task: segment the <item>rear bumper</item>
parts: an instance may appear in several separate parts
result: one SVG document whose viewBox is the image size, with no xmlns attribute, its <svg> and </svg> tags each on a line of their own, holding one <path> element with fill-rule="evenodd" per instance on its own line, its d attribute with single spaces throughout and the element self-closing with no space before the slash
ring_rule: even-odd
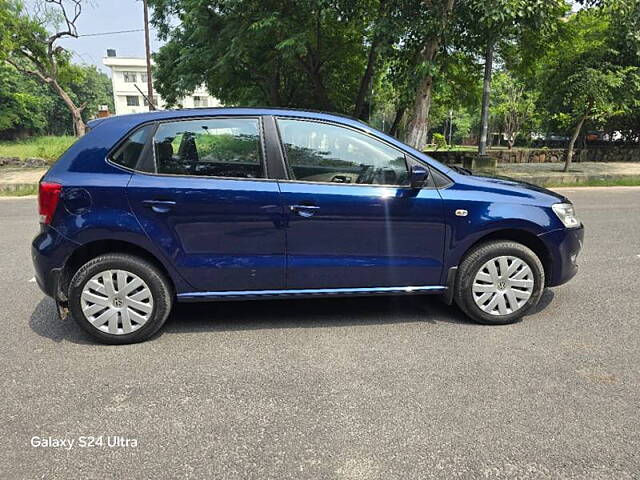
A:
<svg viewBox="0 0 640 480">
<path fill-rule="evenodd" d="M 45 226 L 37 236 L 33 240 L 31 250 L 36 282 L 44 293 L 51 297 L 56 298 L 59 278 L 64 264 L 73 251 L 77 248 L 78 244 L 68 239 L 49 226 Z"/>
<path fill-rule="evenodd" d="M 550 272 L 547 272 L 547 277 L 546 286 L 551 287 L 561 285 L 567 282 L 575 276 L 578 270 L 578 257 L 583 244 L 584 234 L 584 226 L 582 225 L 578 228 L 568 229 L 564 228 L 545 233 L 539 236 L 546 246 L 551 256 Z"/>
</svg>

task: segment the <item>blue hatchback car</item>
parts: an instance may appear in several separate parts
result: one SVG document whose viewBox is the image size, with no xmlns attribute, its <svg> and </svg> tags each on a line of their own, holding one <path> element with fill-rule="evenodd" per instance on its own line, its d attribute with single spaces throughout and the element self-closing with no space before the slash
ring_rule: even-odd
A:
<svg viewBox="0 0 640 480">
<path fill-rule="evenodd" d="M 518 320 L 537 304 L 544 288 L 560 285 L 575 276 L 584 229 L 568 199 L 548 190 L 510 180 L 477 176 L 440 164 L 428 156 L 356 120 L 323 113 L 279 109 L 223 108 L 152 112 L 91 121 L 90 132 L 76 142 L 41 179 L 39 193 L 41 231 L 31 245 L 37 281 L 44 292 L 55 299 L 62 316 L 69 315 L 92 336 L 106 343 L 131 343 L 147 339 L 162 327 L 174 302 L 319 296 L 402 294 L 438 294 L 449 304 L 455 302 L 470 318 L 485 324 L 505 324 Z"/>
</svg>

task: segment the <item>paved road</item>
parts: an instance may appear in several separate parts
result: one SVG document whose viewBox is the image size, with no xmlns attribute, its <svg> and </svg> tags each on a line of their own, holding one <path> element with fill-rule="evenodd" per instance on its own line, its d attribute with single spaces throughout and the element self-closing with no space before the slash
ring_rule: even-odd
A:
<svg viewBox="0 0 640 480">
<path fill-rule="evenodd" d="M 459 312 L 426 298 L 311 300 L 214 304 L 178 308 L 160 336 L 147 343 L 115 348 L 94 344 L 72 324 L 57 321 L 52 300 L 45 299 L 33 282 L 28 246 L 36 228 L 35 199 L 0 200 L 0 371 L 1 413 L 0 478 L 235 478 L 242 479 L 327 478 L 364 479 L 417 478 L 639 478 L 640 469 L 640 188 L 568 190 L 588 228 L 580 273 L 572 283 L 545 293 L 541 309 L 517 325 L 490 328 L 467 322 Z M 80 436 L 128 437 L 130 446 L 79 448 Z M 76 439 L 70 450 L 30 446 L 35 437 Z"/>
</svg>

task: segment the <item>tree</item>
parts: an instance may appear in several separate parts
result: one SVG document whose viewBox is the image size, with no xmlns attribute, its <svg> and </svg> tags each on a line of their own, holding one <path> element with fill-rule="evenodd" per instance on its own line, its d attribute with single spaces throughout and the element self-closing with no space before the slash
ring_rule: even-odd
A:
<svg viewBox="0 0 640 480">
<path fill-rule="evenodd" d="M 492 116 L 501 127 L 501 132 L 504 133 L 509 149 L 512 149 L 516 139 L 521 130 L 522 126 L 532 119 L 535 109 L 535 92 L 526 89 L 524 84 L 515 80 L 511 74 L 507 71 L 501 71 L 494 77 Z"/>
<path fill-rule="evenodd" d="M 543 97 L 546 101 L 546 107 L 560 127 L 571 128 L 572 133 L 566 156 L 564 171 L 568 171 L 570 167 L 575 143 L 586 122 L 591 121 L 601 125 L 611 118 L 625 114 L 637 101 L 637 96 L 640 89 L 640 69 L 637 65 L 626 65 L 622 59 L 619 51 L 614 48 L 616 35 L 613 29 L 616 23 L 613 16 L 613 11 L 604 6 L 585 9 L 575 14 L 566 22 L 557 43 L 551 47 L 544 59 L 546 66 L 543 78 Z"/>
<path fill-rule="evenodd" d="M 73 133 L 72 119 L 66 104 L 50 88 L 31 77 L 19 72 L 12 66 L 0 64 L 0 137 L 9 139 L 32 134 L 43 134 L 66 135 Z M 80 65 L 69 65 L 69 69 L 60 78 L 61 84 L 77 104 L 81 98 L 88 103 L 82 114 L 83 120 L 87 121 L 96 115 L 100 105 L 107 105 L 113 111 L 113 102 L 112 85 L 109 77 L 92 66 Z"/>
<path fill-rule="evenodd" d="M 226 104 L 285 106 L 320 109 L 352 114 L 364 119 L 369 110 L 365 106 L 377 72 L 380 54 L 394 42 L 395 2 L 391 0 L 306 0 L 268 0 L 257 2 L 250 0 L 219 0 L 212 9 L 210 0 L 149 0 L 153 11 L 152 21 L 166 43 L 156 55 L 156 86 L 160 94 L 171 104 L 203 82 L 212 94 Z"/>
<path fill-rule="evenodd" d="M 418 149 L 423 149 L 427 141 L 429 113 L 431 104 L 434 75 L 436 68 L 436 59 L 441 48 L 454 8 L 455 0 L 423 0 L 414 18 L 419 20 L 414 31 L 409 38 L 418 36 L 421 47 L 419 52 L 417 69 L 419 73 L 416 92 L 412 110 L 410 114 L 411 118 L 405 141 L 410 145 Z"/>
<path fill-rule="evenodd" d="M 485 155 L 487 145 L 491 87 L 494 54 L 497 47 L 504 42 L 510 42 L 519 37 L 533 33 L 537 35 L 544 36 L 555 29 L 567 11 L 568 6 L 565 0 L 467 0 L 460 12 L 458 27 L 461 40 L 468 44 L 468 48 L 477 50 L 484 58 L 484 70 L 483 93 L 481 112 L 481 127 L 479 147 L 479 155 Z"/>
<path fill-rule="evenodd" d="M 107 105 L 110 111 L 114 111 L 112 84 L 108 76 L 101 72 L 94 66 L 85 65 L 69 64 L 60 76 L 61 85 L 76 104 L 85 103 L 85 107 L 82 111 L 82 120 L 85 122 L 95 117 L 101 105 Z M 74 123 L 66 104 L 58 95 L 51 95 L 53 103 L 47 114 L 49 119 L 47 128 L 47 132 L 51 134 L 74 134 Z"/>
<path fill-rule="evenodd" d="M 38 15 L 30 15 L 17 0 L 0 0 L 4 12 L 0 17 L 0 29 L 6 33 L 1 37 L 0 59 L 11 65 L 21 72 L 31 76 L 44 84 L 49 85 L 65 104 L 72 116 L 75 134 L 80 136 L 85 133 L 86 127 L 81 114 L 88 103 L 77 104 L 63 85 L 61 79 L 70 62 L 70 54 L 56 43 L 62 38 L 69 37 L 78 38 L 76 23 L 82 11 L 82 0 L 45 0 Z M 57 27 L 55 33 L 49 33 L 44 26 L 48 24 Z"/>
</svg>

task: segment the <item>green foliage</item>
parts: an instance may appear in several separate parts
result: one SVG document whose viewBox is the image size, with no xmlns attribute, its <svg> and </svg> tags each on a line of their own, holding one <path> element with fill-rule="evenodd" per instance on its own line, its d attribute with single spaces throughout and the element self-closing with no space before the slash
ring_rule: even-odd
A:
<svg viewBox="0 0 640 480">
<path fill-rule="evenodd" d="M 81 114 L 89 100 L 83 100 L 80 105 L 70 92 L 68 85 L 82 85 L 85 72 L 70 63 L 71 53 L 57 44 L 59 40 L 66 37 L 77 38 L 78 35 L 75 24 L 82 10 L 83 0 L 53 1 L 37 2 L 33 13 L 28 12 L 19 0 L 1 0 L 0 30 L 5 32 L 0 38 L 0 62 L 11 65 L 19 71 L 50 87 L 55 94 L 63 101 L 70 113 L 76 134 L 83 136 L 86 126 Z"/>
<path fill-rule="evenodd" d="M 495 131 L 503 132 L 509 145 L 513 146 L 518 135 L 524 131 L 530 132 L 537 130 L 539 120 L 536 114 L 535 104 L 538 93 L 534 90 L 527 90 L 524 83 L 518 81 L 507 71 L 500 71 L 494 77 L 492 86 L 491 121 Z"/>
<path fill-rule="evenodd" d="M 45 129 L 47 120 L 46 113 L 52 106 L 52 99 L 43 92 L 43 88 L 32 80 L 21 75 L 12 67 L 0 64 L 0 138 L 10 136 L 20 131 L 27 132 L 40 132 Z"/>
<path fill-rule="evenodd" d="M 442 133 L 434 132 L 432 136 L 432 141 L 435 145 L 435 150 L 437 150 L 441 148 L 446 148 L 447 146 L 447 142 L 445 137 Z"/>
<path fill-rule="evenodd" d="M 550 46 L 544 60 L 544 68 L 541 75 L 543 93 L 541 99 L 553 123 L 559 128 L 570 129 L 581 118 L 590 119 L 594 125 L 602 127 L 611 119 L 628 114 L 637 102 L 637 97 L 639 90 L 640 69 L 637 65 L 626 65 L 616 45 L 615 23 L 610 12 L 600 6 L 578 12 L 563 25 L 561 34 L 556 43 Z"/>
<path fill-rule="evenodd" d="M 0 64 L 0 138 L 10 138 L 32 134 L 43 134 L 64 135 L 73 133 L 71 114 L 60 97 L 49 87 L 38 82 L 30 76 L 20 73 L 13 66 Z M 85 121 L 95 117 L 100 105 L 108 105 L 113 112 L 113 100 L 111 80 L 103 73 L 98 71 L 94 66 L 76 65 L 70 64 L 61 80 L 63 86 L 74 101 L 78 104 L 86 102 L 86 107 L 82 112 L 82 116 Z"/>
<path fill-rule="evenodd" d="M 259 141 L 256 135 L 244 134 L 219 134 L 213 135 L 201 134 L 197 134 L 195 140 L 197 147 L 200 161 L 213 161 L 231 163 L 237 162 L 244 163 L 248 160 L 258 163 L 259 145 Z"/>
<path fill-rule="evenodd" d="M 512 141 L 528 132 L 569 132 L 583 116 L 588 118 L 588 128 L 621 131 L 629 138 L 640 137 L 640 0 L 583 0 L 583 10 L 571 15 L 569 0 L 455 0 L 451 14 L 447 15 L 448 0 L 262 0 L 150 0 L 154 23 L 165 43 L 156 56 L 155 86 L 170 105 L 202 84 L 226 105 L 277 106 L 317 109 L 356 115 L 387 131 L 396 118 L 401 119 L 395 133 L 406 131 L 413 111 L 428 112 L 431 135 L 447 137 L 451 128 L 455 143 L 477 134 L 482 90 L 483 58 L 487 45 L 495 45 L 495 75 L 490 110 L 491 133 L 502 132 Z M 51 9 L 41 19 L 27 16 L 17 0 L 0 0 L 0 62 L 9 59 L 21 68 L 33 68 L 35 59 L 42 63 L 44 72 L 54 72 L 58 83 L 76 106 L 87 104 L 81 115 L 85 121 L 94 116 L 100 104 L 112 105 L 111 82 L 95 68 L 71 64 L 69 51 L 55 48 L 51 56 L 45 49 L 52 30 L 64 25 Z M 53 89 L 4 65 L 0 67 L 0 136 L 71 132 L 72 121 L 68 106 Z M 415 109 L 416 101 L 428 97 L 431 109 Z"/>
<path fill-rule="evenodd" d="M 171 105 L 199 84 L 206 84 L 210 92 L 226 104 L 291 106 L 350 112 L 365 66 L 367 50 L 366 40 L 371 34 L 371 17 L 376 10 L 376 2 L 278 1 L 274 0 L 258 2 L 250 0 L 220 1 L 211 9 L 209 0 L 150 0 L 154 10 L 153 21 L 167 43 L 155 57 L 157 65 L 156 88 Z M 182 21 L 177 27 L 170 19 L 177 17 Z"/>
</svg>

